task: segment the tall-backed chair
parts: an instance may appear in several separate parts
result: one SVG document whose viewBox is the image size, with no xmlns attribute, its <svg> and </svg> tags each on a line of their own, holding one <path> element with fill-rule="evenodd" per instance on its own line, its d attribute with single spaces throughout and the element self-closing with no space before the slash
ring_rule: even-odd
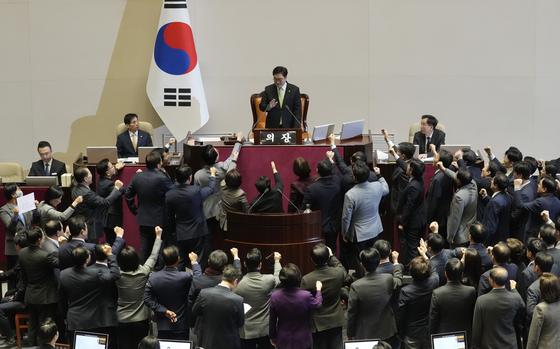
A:
<svg viewBox="0 0 560 349">
<path fill-rule="evenodd" d="M 2 183 L 20 182 L 24 182 L 25 176 L 23 167 L 19 163 L 2 162 L 0 165 L 0 177 Z"/>
<path fill-rule="evenodd" d="M 154 129 L 152 124 L 148 122 L 144 121 L 139 121 L 139 129 L 148 133 L 152 138 L 153 140 L 154 133 Z M 116 134 L 117 136 L 127 130 L 127 126 L 123 123 L 120 123 L 116 128 Z"/>
</svg>

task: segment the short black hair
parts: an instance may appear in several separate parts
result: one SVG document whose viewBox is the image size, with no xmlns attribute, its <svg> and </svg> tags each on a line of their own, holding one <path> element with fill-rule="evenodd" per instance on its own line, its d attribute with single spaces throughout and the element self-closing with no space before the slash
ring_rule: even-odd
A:
<svg viewBox="0 0 560 349">
<path fill-rule="evenodd" d="M 405 158 L 406 160 L 411 159 L 413 158 L 416 150 L 416 148 L 412 143 L 408 142 L 402 142 L 398 144 L 398 149 Z"/>
<path fill-rule="evenodd" d="M 459 281 L 461 280 L 464 269 L 464 267 L 462 263 L 459 259 L 455 258 L 450 258 L 447 262 L 445 266 L 445 274 L 449 282 L 450 281 Z"/>
<path fill-rule="evenodd" d="M 77 183 L 82 183 L 87 176 L 88 176 L 89 172 L 88 168 L 84 166 L 80 166 L 82 167 L 78 167 L 74 172 L 74 177 Z"/>
<path fill-rule="evenodd" d="M 545 166 L 545 170 L 546 174 L 554 178 L 555 178 L 558 172 L 558 168 L 555 164 L 551 163 L 546 163 Z"/>
<path fill-rule="evenodd" d="M 486 235 L 485 227 L 484 226 L 481 222 L 476 221 L 471 224 L 468 226 L 470 236 L 473 242 L 478 243 L 483 243 L 485 239 Z"/>
<path fill-rule="evenodd" d="M 460 187 L 462 187 L 471 183 L 472 179 L 472 176 L 470 172 L 466 169 L 459 169 L 456 174 L 456 176 L 457 180 L 460 185 Z"/>
<path fill-rule="evenodd" d="M 279 286 L 282 288 L 296 288 L 300 286 L 302 277 L 301 272 L 298 266 L 292 263 L 287 263 L 281 270 L 279 274 L 280 284 Z"/>
<path fill-rule="evenodd" d="M 77 237 L 81 232 L 81 231 L 86 229 L 86 222 L 85 217 L 78 215 L 70 218 L 67 222 L 67 227 L 69 228 L 70 234 L 73 237 Z"/>
<path fill-rule="evenodd" d="M 165 265 L 168 266 L 172 266 L 179 262 L 179 249 L 174 245 L 170 245 L 172 246 L 165 247 L 162 252 L 163 260 Z"/>
<path fill-rule="evenodd" d="M 49 237 L 57 236 L 58 232 L 62 229 L 60 220 L 50 220 L 45 223 L 45 229 L 44 227 L 45 235 Z"/>
<path fill-rule="evenodd" d="M 547 176 L 546 176 L 541 179 L 541 183 L 542 187 L 546 190 L 547 193 L 555 193 L 556 191 L 556 182 L 551 178 Z"/>
<path fill-rule="evenodd" d="M 75 248 L 74 248 L 72 252 L 72 258 L 73 266 L 79 268 L 83 267 L 90 255 L 90 251 L 84 247 L 83 246 L 79 246 Z"/>
<path fill-rule="evenodd" d="M 124 116 L 123 121 L 125 125 L 129 125 L 133 120 L 135 118 L 139 119 L 138 118 L 138 115 L 134 113 L 129 113 Z"/>
<path fill-rule="evenodd" d="M 216 149 L 212 145 L 208 144 L 203 147 L 201 156 L 203 161 L 207 166 L 211 166 L 215 164 L 218 157 L 218 153 Z"/>
<path fill-rule="evenodd" d="M 418 256 L 411 260 L 409 265 L 410 273 L 414 281 L 422 281 L 427 279 L 430 275 L 431 270 L 428 261 L 424 260 L 424 257 Z"/>
<path fill-rule="evenodd" d="M 193 172 L 191 168 L 187 165 L 184 164 L 179 167 L 175 172 L 176 181 L 180 184 L 183 184 L 187 182 L 191 176 Z"/>
<path fill-rule="evenodd" d="M 505 151 L 505 155 L 508 159 L 510 162 L 515 163 L 522 161 L 523 157 L 522 152 L 516 147 L 511 146 Z"/>
<path fill-rule="evenodd" d="M 121 250 L 117 256 L 117 261 L 120 268 L 123 272 L 131 272 L 137 270 L 139 266 L 139 257 L 134 247 L 128 245 Z"/>
<path fill-rule="evenodd" d="M 473 150 L 467 148 L 462 150 L 463 152 L 462 158 L 468 166 L 472 166 L 476 164 L 478 160 L 480 160 L 478 156 Z"/>
<path fill-rule="evenodd" d="M 508 278 L 508 273 L 506 269 L 502 267 L 496 267 L 490 270 L 490 279 L 491 279 L 499 286 L 505 286 L 506 283 Z"/>
<path fill-rule="evenodd" d="M 13 196 L 17 191 L 18 187 L 16 183 L 6 183 L 4 186 L 4 194 L 7 201 L 10 201 L 13 197 Z"/>
<path fill-rule="evenodd" d="M 293 162 L 293 167 L 292 169 L 294 174 L 301 179 L 305 179 L 309 177 L 311 172 L 311 170 L 308 162 L 305 158 L 301 157 L 297 157 Z"/>
<path fill-rule="evenodd" d="M 327 246 L 323 243 L 316 243 L 318 244 L 314 245 L 311 251 L 311 258 L 316 266 L 321 266 L 326 265 L 329 259 L 329 252 Z"/>
<path fill-rule="evenodd" d="M 353 153 L 351 157 L 351 163 L 357 162 L 358 161 L 362 161 L 367 162 L 367 158 L 366 154 L 362 151 L 357 151 Z"/>
<path fill-rule="evenodd" d="M 318 174 L 322 177 L 326 177 L 332 175 L 333 167 L 332 162 L 331 164 L 330 160 L 325 159 L 318 162 L 317 167 Z"/>
<path fill-rule="evenodd" d="M 268 176 L 260 176 L 255 183 L 255 186 L 259 193 L 264 193 L 268 188 L 270 191 L 270 180 Z"/>
<path fill-rule="evenodd" d="M 430 233 L 427 238 L 427 246 L 431 248 L 431 249 L 434 253 L 438 253 L 445 248 L 445 240 L 441 234 L 437 233 Z"/>
<path fill-rule="evenodd" d="M 158 339 L 158 338 L 149 335 L 145 337 L 139 342 L 138 349 L 160 349 L 160 343 Z"/>
<path fill-rule="evenodd" d="M 496 175 L 500 173 L 504 174 L 501 171 L 500 165 L 493 161 L 492 161 L 488 163 L 487 168 L 487 169 L 489 173 L 492 178 L 496 176 Z"/>
<path fill-rule="evenodd" d="M 245 264 L 249 272 L 253 272 L 258 270 L 259 266 L 262 262 L 262 255 L 261 251 L 257 248 L 252 248 L 247 252 L 245 260 Z"/>
<path fill-rule="evenodd" d="M 370 171 L 367 165 L 362 161 L 357 161 L 352 164 L 352 172 L 355 179 L 357 183 L 362 183 L 367 181 L 368 180 Z"/>
<path fill-rule="evenodd" d="M 426 119 L 426 123 L 434 128 L 437 126 L 438 122 L 437 118 L 432 115 L 426 114 L 427 115 L 422 115 L 421 119 Z"/>
<path fill-rule="evenodd" d="M 423 162 L 421 160 L 417 159 L 411 159 L 408 165 L 410 168 L 411 172 L 411 176 L 416 179 L 421 180 L 423 179 L 424 172 L 425 170 L 425 166 Z"/>
<path fill-rule="evenodd" d="M 40 141 L 37 146 L 37 149 L 48 147 L 52 150 L 51 144 L 47 141 L 43 141 L 45 140 L 41 141 Z"/>
<path fill-rule="evenodd" d="M 498 242 L 500 243 L 496 244 L 492 250 L 492 254 L 495 260 L 498 264 L 503 264 L 508 262 L 510 257 L 511 253 L 510 249 L 507 244 L 503 242 Z"/>
<path fill-rule="evenodd" d="M 232 283 L 240 279 L 241 279 L 242 275 L 241 271 L 232 265 L 230 264 L 224 267 L 222 275 L 222 280 Z"/>
<path fill-rule="evenodd" d="M 534 264 L 538 266 L 542 273 L 543 272 L 551 272 L 552 268 L 554 264 L 554 260 L 552 256 L 547 253 L 543 251 L 536 253 Z"/>
<path fill-rule="evenodd" d="M 378 250 L 372 247 L 362 250 L 359 255 L 360 261 L 362 265 L 366 270 L 368 272 L 372 272 L 376 270 L 380 262 L 381 258 L 381 257 Z"/>
<path fill-rule="evenodd" d="M 95 256 L 95 260 L 98 261 L 102 262 L 106 260 L 107 260 L 107 256 L 104 251 L 103 248 L 104 245 L 102 244 L 96 244 L 94 250 Z"/>
<path fill-rule="evenodd" d="M 33 227 L 27 230 L 27 235 L 28 243 L 31 245 L 36 245 L 42 239 L 43 235 L 43 234 L 42 230 L 38 227 Z"/>
<path fill-rule="evenodd" d="M 149 169 L 155 169 L 162 161 L 162 160 L 161 156 L 157 153 L 152 151 L 147 155 L 145 160 L 146 166 Z"/>
<path fill-rule="evenodd" d="M 502 191 L 506 190 L 509 184 L 509 182 L 508 177 L 504 174 L 500 172 L 499 172 L 492 178 L 494 185 L 499 189 L 497 190 Z"/>
<path fill-rule="evenodd" d="M 47 203 L 55 199 L 61 199 L 64 194 L 64 193 L 61 187 L 57 185 L 51 185 L 47 190 L 45 194 L 45 198 L 44 199 Z"/>
<path fill-rule="evenodd" d="M 236 189 L 240 187 L 242 182 L 242 178 L 240 172 L 235 168 L 230 170 L 226 173 L 224 180 L 227 187 L 232 189 Z"/>
<path fill-rule="evenodd" d="M 439 158 L 439 162 L 440 160 L 443 164 L 445 168 L 448 168 L 450 166 L 454 159 L 453 160 L 453 155 L 448 151 L 444 149 L 442 149 L 438 152 Z"/>
<path fill-rule="evenodd" d="M 48 317 L 45 321 L 40 324 L 37 333 L 37 339 L 38 345 L 42 346 L 49 343 L 54 339 L 58 332 L 58 329 L 55 321 Z"/>
<path fill-rule="evenodd" d="M 531 175 L 530 166 L 527 162 L 523 161 L 518 161 L 520 162 L 515 163 L 513 167 L 513 171 L 515 175 L 520 175 L 524 180 L 529 179 L 530 175 Z"/>
<path fill-rule="evenodd" d="M 549 246 L 556 244 L 557 241 L 556 236 L 556 228 L 548 224 L 545 224 L 541 226 L 539 233 L 540 238 Z"/>
<path fill-rule="evenodd" d="M 107 170 L 108 172 L 109 167 L 109 163 L 110 163 L 109 159 L 106 158 L 101 160 L 96 164 L 96 171 L 99 176 L 104 177 L 105 177 Z"/>
<path fill-rule="evenodd" d="M 14 244 L 20 248 L 21 249 L 29 246 L 29 245 L 26 232 L 22 233 L 17 233 L 14 237 Z"/>
<path fill-rule="evenodd" d="M 523 161 L 527 162 L 529 165 L 530 169 L 530 173 L 533 174 L 538 168 L 538 164 L 537 159 L 531 156 L 525 156 L 523 159 Z"/>
<path fill-rule="evenodd" d="M 379 252 L 381 260 L 382 259 L 389 258 L 391 254 L 392 248 L 391 250 L 391 245 L 387 240 L 379 239 L 374 243 L 373 247 Z"/>
<path fill-rule="evenodd" d="M 529 252 L 534 256 L 539 252 L 544 251 L 546 250 L 546 246 L 544 242 L 540 239 L 535 237 L 530 237 L 527 241 L 526 247 Z"/>
<path fill-rule="evenodd" d="M 285 77 L 287 77 L 288 73 L 288 71 L 286 67 L 281 66 L 277 66 L 273 69 L 272 74 L 273 75 L 280 74 L 284 76 Z"/>
<path fill-rule="evenodd" d="M 211 252 L 208 259 L 208 266 L 214 270 L 221 273 L 223 269 L 228 262 L 228 258 L 226 254 L 223 250 L 218 249 Z"/>
</svg>

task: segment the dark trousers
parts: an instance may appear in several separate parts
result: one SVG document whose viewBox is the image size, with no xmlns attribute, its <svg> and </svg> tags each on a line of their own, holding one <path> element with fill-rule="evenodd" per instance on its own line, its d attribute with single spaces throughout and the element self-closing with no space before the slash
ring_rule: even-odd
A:
<svg viewBox="0 0 560 349">
<path fill-rule="evenodd" d="M 332 251 L 334 255 L 337 255 L 337 243 L 338 233 L 336 232 L 324 232 L 323 234 L 325 239 L 325 243 Z"/>
<path fill-rule="evenodd" d="M 182 331 L 172 331 L 158 330 L 158 336 L 156 336 L 160 339 L 183 340 L 187 340 L 189 337 L 189 332 L 188 330 Z"/>
<path fill-rule="evenodd" d="M 58 306 L 57 302 L 52 304 L 27 304 L 27 308 L 30 316 L 29 321 L 29 331 L 28 336 L 30 345 L 33 346 L 37 345 L 37 331 L 40 326 L 46 319 L 50 318 L 55 322 L 57 318 L 57 312 Z"/>
<path fill-rule="evenodd" d="M 10 321 L 6 313 L 4 313 L 0 308 L 0 334 L 5 337 L 10 339 L 15 337 L 14 336 L 14 332 L 11 326 L 10 325 Z"/>
<path fill-rule="evenodd" d="M 143 338 L 149 334 L 149 324 L 148 320 L 144 320 L 139 322 L 119 323 L 117 330 L 117 339 L 118 349 L 137 349 L 140 342 Z"/>
<path fill-rule="evenodd" d="M 267 336 L 258 338 L 250 339 L 241 339 L 241 348 L 244 349 L 271 349 L 273 348 L 270 341 L 270 338 Z"/>
<path fill-rule="evenodd" d="M 181 260 L 179 270 L 185 270 L 186 267 L 190 266 L 188 255 L 191 252 L 195 252 L 198 256 L 198 261 L 203 271 L 206 266 L 210 250 L 210 246 L 209 235 L 205 235 L 197 238 L 185 240 L 181 240 L 177 241 L 177 245 L 179 249 L 179 252 Z"/>
<path fill-rule="evenodd" d="M 401 253 L 404 248 L 404 256 L 403 263 L 408 270 L 408 265 L 412 259 L 419 255 L 417 249 L 419 245 L 421 239 L 423 235 L 424 229 L 422 228 L 420 229 L 406 229 L 401 235 Z"/>
<path fill-rule="evenodd" d="M 18 256 L 16 255 L 6 255 L 6 270 L 12 270 L 16 265 L 18 261 Z M 17 278 L 16 274 L 18 273 L 13 273 L 8 279 L 8 290 L 13 290 L 16 288 L 17 282 Z"/>
<path fill-rule="evenodd" d="M 343 347 L 342 338 L 342 327 L 338 327 L 336 328 L 329 329 L 322 331 L 313 333 L 313 349 L 338 349 Z"/>
<path fill-rule="evenodd" d="M 461 247 L 465 247 L 466 249 L 469 245 L 469 242 L 464 242 L 466 243 L 454 244 L 456 243 L 451 243 L 450 245 L 451 249 L 455 249 Z"/>
<path fill-rule="evenodd" d="M 139 226 L 140 234 L 140 264 L 144 264 L 150 255 L 152 250 L 155 239 L 155 227 L 145 226 Z"/>
</svg>

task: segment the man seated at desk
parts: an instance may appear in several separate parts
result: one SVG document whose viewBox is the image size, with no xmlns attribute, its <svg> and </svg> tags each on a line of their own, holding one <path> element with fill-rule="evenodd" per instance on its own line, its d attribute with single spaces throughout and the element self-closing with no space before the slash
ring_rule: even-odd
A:
<svg viewBox="0 0 560 349">
<path fill-rule="evenodd" d="M 420 127 L 420 131 L 416 132 L 413 139 L 413 144 L 419 146 L 419 154 L 426 154 L 427 157 L 434 157 L 430 150 L 430 145 L 433 144 L 436 146 L 436 151 L 439 151 L 440 146 L 445 143 L 445 132 L 440 130 L 436 129 L 438 121 L 434 116 L 430 115 L 423 115 L 421 118 Z"/>
<path fill-rule="evenodd" d="M 40 160 L 33 162 L 29 172 L 28 176 L 58 176 L 59 180 L 61 175 L 66 173 L 66 165 L 62 162 L 53 158 L 52 148 L 49 142 L 45 141 L 39 141 L 37 148 L 40 158 Z"/>
<path fill-rule="evenodd" d="M 260 110 L 267 113 L 265 128 L 301 128 L 301 100 L 299 88 L 295 85 L 288 83 L 286 79 L 288 74 L 287 68 L 279 66 L 273 69 L 273 76 L 274 84 L 268 85 L 261 94 L 262 99 L 259 106 Z"/>
<path fill-rule="evenodd" d="M 153 146 L 152 139 L 149 133 L 146 132 L 139 129 L 139 124 L 138 115 L 131 113 L 124 115 L 124 123 L 128 129 L 117 136 L 117 143 L 116 143 L 118 158 L 138 157 L 138 147 L 148 147 Z"/>
</svg>

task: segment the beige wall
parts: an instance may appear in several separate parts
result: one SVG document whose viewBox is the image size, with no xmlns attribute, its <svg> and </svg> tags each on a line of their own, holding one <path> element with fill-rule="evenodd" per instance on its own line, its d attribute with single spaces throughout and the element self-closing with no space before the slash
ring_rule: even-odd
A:
<svg viewBox="0 0 560 349">
<path fill-rule="evenodd" d="M 518 144 L 523 151 L 544 158 L 559 157 L 555 125 L 559 111 L 560 55 L 560 2 L 553 0 L 450 1 L 446 0 L 402 1 L 380 1 L 286 0 L 282 2 L 255 0 L 191 0 L 189 4 L 211 119 L 202 132 L 226 132 L 250 127 L 249 95 L 260 90 L 271 81 L 270 73 L 273 66 L 281 64 L 290 68 L 289 80 L 311 96 L 309 118 L 310 125 L 366 118 L 368 127 L 375 130 L 385 127 L 397 133 L 398 140 L 406 137 L 409 124 L 425 113 L 435 114 L 448 128 L 448 143 L 471 143 L 478 148 L 491 143 L 499 153 L 511 144 Z M 59 157 L 69 162 L 88 145 L 105 145 L 114 143 L 114 127 L 126 112 L 134 111 L 158 127 L 161 123 L 146 99 L 145 86 L 161 2 L 157 0 L 0 0 L 0 115 L 4 137 L 0 138 L 0 161 L 20 160 L 26 166 L 36 158 L 35 145 L 41 138 L 50 140 Z"/>
</svg>

